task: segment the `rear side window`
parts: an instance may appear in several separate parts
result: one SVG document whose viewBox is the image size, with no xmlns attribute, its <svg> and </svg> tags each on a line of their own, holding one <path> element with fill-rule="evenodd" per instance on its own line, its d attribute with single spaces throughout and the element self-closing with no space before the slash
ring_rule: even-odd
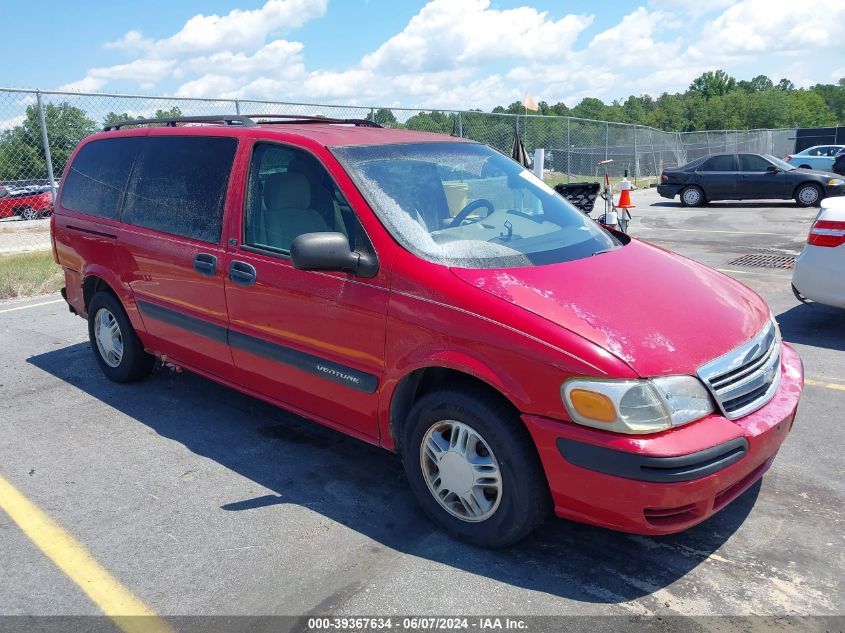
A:
<svg viewBox="0 0 845 633">
<path fill-rule="evenodd" d="M 126 187 L 133 164 L 140 151 L 145 139 L 141 137 L 127 137 L 93 141 L 83 146 L 76 156 L 64 178 L 61 201 L 62 206 L 68 209 L 104 218 L 118 220 L 122 195 Z"/>
<path fill-rule="evenodd" d="M 230 172 L 237 144 L 236 139 L 227 137 L 148 136 L 139 157 L 126 193 L 121 220 L 130 224 L 212 243 L 219 241 L 222 227 L 223 209 Z"/>
<path fill-rule="evenodd" d="M 701 168 L 701 171 L 735 171 L 734 159 L 734 155 L 718 155 L 720 156 L 715 156 L 706 161 Z"/>
</svg>

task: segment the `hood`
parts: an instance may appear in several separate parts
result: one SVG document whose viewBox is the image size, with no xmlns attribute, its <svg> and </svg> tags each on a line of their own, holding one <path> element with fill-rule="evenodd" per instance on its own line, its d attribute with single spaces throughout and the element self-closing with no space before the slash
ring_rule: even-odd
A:
<svg viewBox="0 0 845 633">
<path fill-rule="evenodd" d="M 468 284 L 546 319 L 599 345 L 624 361 L 641 376 L 676 374 L 694 374 L 697 368 L 748 341 L 762 329 L 770 314 L 767 304 L 751 290 L 731 278 L 688 259 L 633 239 L 628 245 L 590 258 L 544 266 L 503 269 L 452 269 L 453 274 Z"/>
<path fill-rule="evenodd" d="M 803 174 L 808 174 L 819 177 L 824 178 L 841 178 L 843 177 L 831 171 L 827 170 L 811 169 L 796 167 L 796 171 L 797 171 Z M 786 173 L 792 173 L 791 171 Z"/>
</svg>

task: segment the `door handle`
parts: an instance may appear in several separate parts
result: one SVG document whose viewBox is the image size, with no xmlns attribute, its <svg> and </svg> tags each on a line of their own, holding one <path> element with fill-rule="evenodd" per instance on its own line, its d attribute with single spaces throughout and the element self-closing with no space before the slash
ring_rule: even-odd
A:
<svg viewBox="0 0 845 633">
<path fill-rule="evenodd" d="M 204 253 L 199 253 L 194 257 L 193 264 L 193 268 L 197 273 L 208 276 L 214 276 L 216 273 L 217 261 L 217 257 L 213 255 Z"/>
<path fill-rule="evenodd" d="M 236 260 L 231 262 L 229 269 L 229 279 L 234 283 L 245 286 L 249 286 L 254 285 L 257 276 L 255 268 L 250 264 Z"/>
</svg>

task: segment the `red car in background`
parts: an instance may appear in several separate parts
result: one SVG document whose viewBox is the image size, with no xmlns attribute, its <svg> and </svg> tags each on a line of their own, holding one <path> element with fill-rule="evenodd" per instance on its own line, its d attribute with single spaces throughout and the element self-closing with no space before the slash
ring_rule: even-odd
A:
<svg viewBox="0 0 845 633">
<path fill-rule="evenodd" d="M 0 219 L 9 218 L 17 216 L 25 220 L 32 220 L 47 217 L 53 213 L 53 197 L 49 185 L 18 187 L 8 184 L 0 185 Z"/>
</svg>

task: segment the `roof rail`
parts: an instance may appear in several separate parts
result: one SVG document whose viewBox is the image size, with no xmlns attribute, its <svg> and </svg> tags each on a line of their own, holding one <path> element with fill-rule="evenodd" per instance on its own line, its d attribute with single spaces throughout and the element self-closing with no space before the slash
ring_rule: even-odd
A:
<svg viewBox="0 0 845 633">
<path fill-rule="evenodd" d="M 346 124 L 364 127 L 382 128 L 383 126 L 373 121 L 367 119 L 345 118 L 344 119 L 338 118 L 318 116 L 275 114 L 250 114 L 245 116 L 250 119 L 254 120 L 259 119 L 278 119 L 269 121 L 260 121 L 261 123 L 278 124 L 283 124 L 287 123 L 294 124 L 307 124 L 311 123 Z"/>
<path fill-rule="evenodd" d="M 163 124 L 169 127 L 176 127 L 176 123 L 214 123 L 223 124 L 229 126 L 254 127 L 256 124 L 250 117 L 238 115 L 205 115 L 201 116 L 187 116 L 126 120 L 116 122 L 104 126 L 103 131 L 109 131 L 118 130 L 127 125 Z"/>
<path fill-rule="evenodd" d="M 171 127 L 176 127 L 177 123 L 216 123 L 228 126 L 247 127 L 256 127 L 256 119 L 272 119 L 260 123 L 279 124 L 307 124 L 311 123 L 346 124 L 364 127 L 383 128 L 379 123 L 365 119 L 344 119 L 327 117 L 274 114 L 252 114 L 248 115 L 215 115 L 187 116 L 126 120 L 120 121 L 104 126 L 103 131 L 114 131 L 129 125 L 145 125 L 156 124 Z"/>
</svg>

